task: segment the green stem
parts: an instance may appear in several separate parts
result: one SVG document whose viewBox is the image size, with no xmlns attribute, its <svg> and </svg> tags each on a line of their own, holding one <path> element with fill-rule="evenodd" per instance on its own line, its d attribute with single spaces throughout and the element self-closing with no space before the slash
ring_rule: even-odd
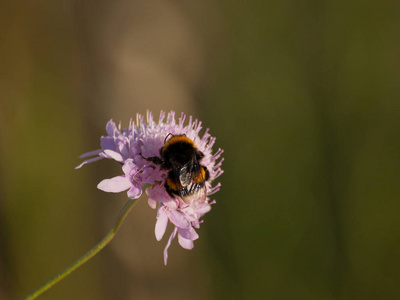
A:
<svg viewBox="0 0 400 300">
<path fill-rule="evenodd" d="M 29 300 L 34 299 L 50 288 L 55 284 L 71 273 L 79 267 L 89 260 L 105 247 L 114 237 L 125 218 L 128 214 L 138 199 L 130 199 L 125 205 L 120 212 L 116 222 L 114 226 L 102 241 L 84 255 L 60 273 L 48 281 L 32 293 L 25 298 L 25 300 Z"/>
</svg>

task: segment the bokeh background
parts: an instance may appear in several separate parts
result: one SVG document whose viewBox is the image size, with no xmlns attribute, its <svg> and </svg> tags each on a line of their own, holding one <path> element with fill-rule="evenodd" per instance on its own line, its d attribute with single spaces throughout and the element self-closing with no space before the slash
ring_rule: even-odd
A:
<svg viewBox="0 0 400 300">
<path fill-rule="evenodd" d="M 170 250 L 169 265 L 164 267 L 162 253 L 167 239 L 157 242 L 154 236 L 155 213 L 144 199 L 135 207 L 111 244 L 92 260 L 43 295 L 42 299 L 400 299 L 400 18 L 400 2 L 396 0 L 364 1 L 307 0 L 251 1 L 171 1 L 128 0 L 105 1 L 26 1 L 2 1 L 0 8 L 0 299 L 20 299 L 80 257 L 106 234 L 126 200 L 126 194 L 108 194 L 95 189 L 99 181 L 122 173 L 119 166 L 106 160 L 74 170 L 80 162 L 79 155 L 99 147 L 99 137 L 105 133 L 105 123 L 112 118 L 126 126 L 130 118 L 149 109 L 157 116 L 160 110 L 184 112 L 202 120 L 217 138 L 216 146 L 225 149 L 221 191 L 215 195 L 217 203 L 206 217 L 192 251 L 183 250 L 175 240 Z"/>
</svg>

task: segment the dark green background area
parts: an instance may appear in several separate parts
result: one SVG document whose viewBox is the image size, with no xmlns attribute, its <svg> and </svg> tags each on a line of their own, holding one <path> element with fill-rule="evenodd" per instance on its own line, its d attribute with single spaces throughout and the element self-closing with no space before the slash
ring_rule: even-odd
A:
<svg viewBox="0 0 400 300">
<path fill-rule="evenodd" d="M 185 63 L 193 53 L 173 48 L 181 59 L 171 64 L 182 86 L 188 86 L 189 100 L 174 102 L 161 98 L 156 102 L 132 96 L 129 112 L 122 110 L 108 83 L 112 78 L 113 61 L 103 59 L 111 49 L 119 49 L 114 40 L 98 39 L 101 32 L 109 31 L 111 37 L 123 29 L 112 25 L 112 15 L 122 14 L 119 20 L 130 17 L 121 13 L 129 1 L 120 0 L 113 4 L 106 2 L 74 1 L 57 4 L 53 2 L 6 4 L 0 10 L 0 88 L 0 299 L 21 298 L 79 257 L 105 235 L 127 196 L 106 194 L 95 189 L 98 181 L 120 174 L 120 168 L 105 160 L 75 171 L 81 153 L 97 148 L 106 123 L 110 118 L 128 125 L 128 115 L 134 117 L 149 107 L 157 116 L 160 109 L 182 111 L 199 118 L 217 139 L 216 147 L 225 149 L 221 191 L 215 195 L 217 203 L 205 218 L 193 251 L 186 251 L 173 244 L 167 268 L 162 265 L 162 251 L 166 241 L 156 242 L 154 236 L 155 213 L 138 228 L 125 223 L 122 230 L 144 231 L 144 236 L 121 235 L 115 242 L 139 260 L 155 262 L 141 265 L 108 248 L 97 257 L 44 295 L 43 299 L 393 299 L 400 298 L 400 83 L 400 1 L 212 1 L 165 2 L 180 14 L 170 16 L 172 21 L 184 19 L 194 31 L 186 38 L 188 44 L 201 40 L 203 59 L 196 64 Z M 162 26 L 153 28 L 152 12 L 168 12 L 156 2 L 131 1 L 137 4 L 133 11 L 147 8 L 147 12 L 124 27 L 127 33 L 145 19 L 150 30 L 145 37 L 149 44 Z M 151 210 L 143 199 L 128 218 L 134 219 Z M 185 78 L 186 70 L 198 67 L 201 71 Z M 134 86 L 141 78 L 122 77 Z M 153 90 L 163 90 L 162 84 L 152 81 Z M 167 32 L 166 40 L 174 42 L 175 34 Z"/>
<path fill-rule="evenodd" d="M 310 1 L 303 3 L 285 1 L 277 3 L 231 7 L 229 41 L 224 49 L 229 60 L 225 66 L 224 73 L 215 80 L 209 93 L 210 112 L 202 110 L 213 123 L 220 121 L 224 124 L 213 129 L 226 149 L 224 187 L 219 196 L 222 202 L 230 201 L 231 206 L 214 209 L 223 211 L 222 217 L 216 213 L 211 216 L 210 235 L 216 251 L 216 258 L 225 272 L 217 273 L 218 283 L 214 284 L 222 298 L 229 289 L 233 297 L 252 299 L 264 297 L 269 299 L 390 298 L 399 296 L 399 178 L 400 165 L 399 152 L 399 112 L 399 24 L 394 10 L 398 12 L 395 2 L 362 2 Z M 231 251 L 224 248 L 227 243 Z"/>
</svg>

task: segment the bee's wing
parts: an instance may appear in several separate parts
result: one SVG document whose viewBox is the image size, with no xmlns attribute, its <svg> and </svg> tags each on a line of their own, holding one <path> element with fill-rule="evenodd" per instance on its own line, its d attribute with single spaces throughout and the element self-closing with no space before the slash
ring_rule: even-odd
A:
<svg viewBox="0 0 400 300">
<path fill-rule="evenodd" d="M 189 186 L 191 184 L 192 180 L 192 168 L 191 163 L 188 163 L 179 170 L 179 180 L 182 186 L 185 187 Z"/>
<path fill-rule="evenodd" d="M 182 199 L 185 203 L 190 204 L 195 201 L 198 202 L 204 202 L 206 199 L 206 187 L 205 185 L 201 186 L 193 183 L 194 186 L 195 184 L 195 189 L 194 193 L 188 193 L 187 195 L 181 196 Z"/>
<path fill-rule="evenodd" d="M 186 204 L 190 204 L 194 201 L 199 202 L 204 202 L 206 199 L 206 187 L 204 182 L 200 183 L 196 183 L 195 177 L 198 176 L 198 169 L 195 164 L 188 164 L 181 169 L 179 178 L 183 189 L 181 192 L 181 197 Z"/>
<path fill-rule="evenodd" d="M 194 153 L 192 157 L 179 171 L 179 178 L 180 182 L 183 187 L 187 187 L 188 186 L 193 182 L 194 178 L 200 167 L 198 162 L 197 161 L 195 154 Z"/>
</svg>

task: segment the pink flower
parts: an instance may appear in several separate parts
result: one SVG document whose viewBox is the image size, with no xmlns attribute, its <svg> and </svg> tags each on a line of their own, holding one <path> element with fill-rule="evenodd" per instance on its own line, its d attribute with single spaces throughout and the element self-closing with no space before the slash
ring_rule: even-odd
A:
<svg viewBox="0 0 400 300">
<path fill-rule="evenodd" d="M 106 126 L 107 136 L 101 137 L 101 149 L 90 152 L 80 156 L 83 158 L 96 156 L 85 161 L 76 168 L 80 168 L 85 164 L 105 158 L 112 159 L 122 164 L 123 175 L 104 180 L 99 183 L 98 188 L 104 191 L 117 193 L 127 190 L 128 198 L 135 199 L 141 197 L 143 185 L 149 185 L 146 190 L 149 206 L 155 210 L 158 206 L 155 234 L 158 241 L 163 237 L 169 222 L 175 227 L 164 250 L 164 261 L 167 265 L 167 250 L 174 238 L 178 233 L 178 242 L 184 249 L 193 249 L 193 241 L 199 237 L 194 228 L 199 228 L 201 222 L 200 218 L 210 210 L 215 201 L 210 201 L 208 196 L 218 191 L 220 187 L 219 183 L 212 187 L 212 182 L 223 173 L 221 166 L 223 159 L 220 155 L 224 152 L 220 149 L 213 154 L 212 150 L 215 140 L 206 130 L 202 137 L 198 135 L 202 128 L 200 122 L 189 117 L 189 123 L 184 125 L 186 117 L 183 113 L 177 122 L 175 118 L 175 114 L 172 110 L 168 115 L 161 111 L 159 121 L 155 122 L 151 113 L 147 111 L 147 122 L 142 115 L 137 114 L 135 122 L 131 120 L 128 129 L 121 129 L 121 125 L 116 126 L 113 121 L 109 121 Z M 170 170 L 164 169 L 161 164 L 155 163 L 147 158 L 158 157 L 161 162 L 160 151 L 164 144 L 167 136 L 183 135 L 192 141 L 198 150 L 204 155 L 199 162 L 202 167 L 206 168 L 209 176 L 203 187 L 203 197 L 197 197 L 196 193 L 189 202 L 166 191 L 165 184 Z"/>
</svg>

